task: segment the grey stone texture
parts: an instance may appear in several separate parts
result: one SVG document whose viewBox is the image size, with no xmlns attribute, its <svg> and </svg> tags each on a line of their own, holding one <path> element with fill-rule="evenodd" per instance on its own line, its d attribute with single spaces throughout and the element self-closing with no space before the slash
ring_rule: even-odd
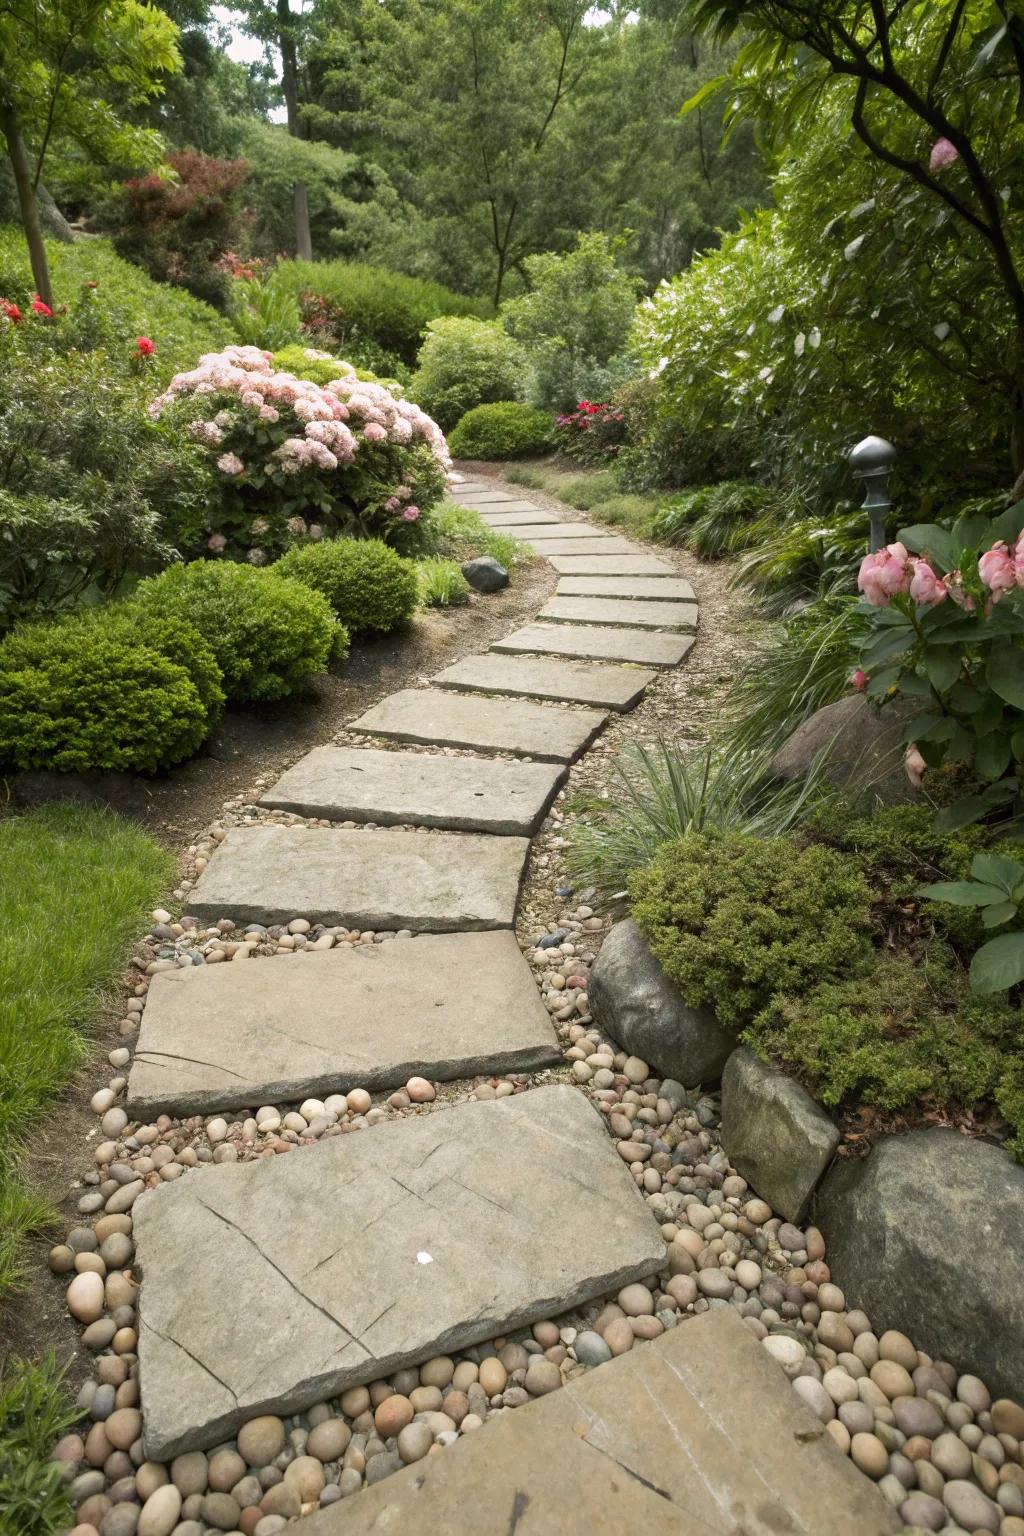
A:
<svg viewBox="0 0 1024 1536">
<path fill-rule="evenodd" d="M 783 1374 L 730 1307 L 722 1306 L 683 1323 L 655 1340 L 569 1382 L 564 1388 L 511 1413 L 359 1494 L 299 1521 L 294 1536 L 384 1536 L 393 1533 L 443 1533 L 450 1536 L 620 1536 L 625 1532 L 655 1532 L 673 1536 L 842 1536 L 893 1536 L 905 1527 L 871 1481 L 833 1447 L 822 1423 L 786 1384 Z"/>
<path fill-rule="evenodd" d="M 474 749 L 506 751 L 554 762 L 569 762 L 588 747 L 606 720 L 606 712 L 593 709 L 562 709 L 526 701 L 480 699 L 442 689 L 407 689 L 385 698 L 353 723 L 352 729 L 404 741 L 440 744 Z M 516 771 L 532 765 L 538 785 L 543 773 L 550 779 L 553 771 L 541 769 L 539 765 L 504 764 L 510 786 L 516 782 Z M 472 785 L 472 770 L 466 777 L 467 793 Z M 445 763 L 466 762 L 448 758 Z M 481 769 L 481 783 L 488 782 Z M 469 760 L 476 768 L 480 760 Z"/>
<path fill-rule="evenodd" d="M 694 591 L 689 581 L 681 577 L 657 576 L 566 576 L 559 579 L 556 596 L 585 596 L 672 602 L 695 602 Z"/>
<path fill-rule="evenodd" d="M 503 489 L 490 486 L 482 488 L 478 485 L 456 487 L 453 498 L 462 503 L 481 507 L 497 503 L 502 503 L 515 499 L 513 494 Z M 523 498 L 523 505 L 529 508 L 534 505 Z"/>
<path fill-rule="evenodd" d="M 473 589 L 486 595 L 503 589 L 509 585 L 509 573 L 497 560 L 490 556 L 479 556 L 464 562 L 461 567 L 462 574 Z"/>
<path fill-rule="evenodd" d="M 271 925 L 300 915 L 311 921 L 375 931 L 391 931 L 407 928 L 424 933 L 511 928 L 529 841 L 519 838 L 396 829 L 360 830 L 264 826 L 231 829 L 203 872 L 187 901 L 188 912 L 207 924 L 226 916 Z"/>
<path fill-rule="evenodd" d="M 566 538 L 557 537 L 558 529 L 549 530 L 551 537 L 540 538 L 537 530 L 517 527 L 507 530 L 514 536 L 532 544 L 538 553 L 545 558 L 569 556 L 619 556 L 636 555 L 640 553 L 636 545 L 621 537 L 610 535 L 599 535 L 591 529 L 591 537 L 570 536 Z"/>
<path fill-rule="evenodd" d="M 826 1237 L 833 1279 L 844 1288 L 849 1305 L 865 1308 L 886 1327 L 906 1331 L 921 1349 L 953 1363 L 961 1371 L 979 1374 L 992 1393 L 1020 1400 L 1024 1371 L 1024 1168 L 1000 1147 L 944 1128 L 930 1128 L 878 1140 L 865 1160 L 837 1161 L 815 1198 L 815 1214 Z"/>
<path fill-rule="evenodd" d="M 493 694 L 530 697 L 597 706 L 623 712 L 633 709 L 656 674 L 637 667 L 557 660 L 536 656 L 505 656 L 490 652 L 470 656 L 444 670 L 432 680 L 437 686 Z"/>
<path fill-rule="evenodd" d="M 504 504 L 497 504 L 480 509 L 482 518 L 489 526 L 512 529 L 521 526 L 559 525 L 559 518 L 523 502 L 512 501 Z"/>
<path fill-rule="evenodd" d="M 584 522 L 557 521 L 550 525 L 539 519 L 532 530 L 527 524 L 518 526 L 512 530 L 516 538 L 528 538 L 540 544 L 552 539 L 571 540 L 604 537 L 600 529 Z"/>
<path fill-rule="evenodd" d="M 827 758 L 826 776 L 835 783 L 853 783 L 869 788 L 877 798 L 888 804 L 916 799 L 918 792 L 913 789 L 903 769 L 904 725 L 918 710 L 912 701 L 898 701 L 881 709 L 862 695 L 853 694 L 815 712 L 797 728 L 774 756 L 772 767 L 776 776 L 790 781 L 804 777 L 821 754 Z"/>
<path fill-rule="evenodd" d="M 555 595 L 536 616 L 543 621 L 584 623 L 601 625 L 694 631 L 697 626 L 698 612 L 697 603 L 635 600 L 582 596 L 561 596 Z"/>
<path fill-rule="evenodd" d="M 735 1037 L 721 1027 L 709 1010 L 690 1008 L 661 969 L 633 919 L 617 922 L 603 943 L 592 970 L 588 992 L 591 1011 L 596 1022 L 632 1054 L 651 1065 L 661 1075 L 692 1086 L 717 1080 L 736 1045 Z"/>
<path fill-rule="evenodd" d="M 658 667 L 674 667 L 682 661 L 694 643 L 694 636 L 686 634 L 649 632 L 637 629 L 578 625 L 533 623 L 492 644 L 492 650 L 496 652 L 548 654 L 580 659 L 616 660 Z"/>
<path fill-rule="evenodd" d="M 807 1210 L 813 1191 L 828 1168 L 841 1137 L 826 1111 L 792 1078 L 762 1060 L 746 1047 L 740 1047 L 728 1059 L 722 1077 L 722 1144 L 735 1168 L 772 1207 L 787 1220 L 798 1224 Z"/>
<path fill-rule="evenodd" d="M 311 949 L 243 963 L 173 969 L 152 978 L 127 1089 L 128 1114 L 151 1119 L 162 1113 L 192 1115 L 342 1093 L 358 1086 L 373 1092 L 398 1087 L 415 1074 L 436 1081 L 541 1069 L 561 1061 L 561 1052 L 528 966 L 512 932 L 425 935 L 317 952 Z"/>
<path fill-rule="evenodd" d="M 333 1138 L 280 1157 L 221 1167 L 145 1193 L 133 1207 L 134 1235 L 141 1272 L 139 1357 L 146 1456 L 160 1460 L 223 1441 L 248 1418 L 267 1412 L 285 1415 L 407 1366 L 550 1316 L 658 1270 L 664 1262 L 664 1239 L 594 1109 L 573 1087 L 552 1085 L 500 1101 L 472 1102 L 379 1125 L 366 1134 Z"/>
<path fill-rule="evenodd" d="M 313 817 L 374 822 L 380 825 L 411 825 L 527 837 L 537 830 L 566 773 L 562 769 L 542 763 L 458 757 L 424 753 L 324 746 L 308 751 L 261 798 L 262 805 Z M 391 709 L 401 719 L 400 701 L 408 695 L 398 694 L 378 705 L 370 714 L 384 714 Z M 372 731 L 368 715 L 355 728 Z M 422 691 L 409 690 L 408 698 L 429 697 Z"/>
<path fill-rule="evenodd" d="M 565 552 L 561 553 L 546 548 L 545 556 L 556 572 L 565 576 L 637 576 L 675 578 L 677 574 L 673 566 L 655 556 L 606 549 L 602 547 L 595 550 Z M 614 556 L 614 562 L 607 557 Z"/>
</svg>

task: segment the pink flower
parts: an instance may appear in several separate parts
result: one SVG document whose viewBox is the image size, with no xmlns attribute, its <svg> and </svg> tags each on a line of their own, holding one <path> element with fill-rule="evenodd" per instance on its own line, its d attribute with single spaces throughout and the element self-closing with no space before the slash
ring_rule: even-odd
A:
<svg viewBox="0 0 1024 1536">
<path fill-rule="evenodd" d="M 1017 577 L 1014 560 L 1004 541 L 999 541 L 979 558 L 978 569 L 981 582 L 993 593 L 993 601 L 998 601 L 1005 593 L 1016 585 Z"/>
<path fill-rule="evenodd" d="M 248 552 L 246 558 L 251 565 L 260 566 L 266 564 L 267 560 L 267 556 L 265 551 L 259 548 L 251 548 Z"/>
<path fill-rule="evenodd" d="M 934 173 L 944 169 L 953 164 L 959 157 L 959 152 L 948 138 L 940 137 L 933 144 L 929 160 L 929 170 Z"/>
<path fill-rule="evenodd" d="M 968 613 L 974 613 L 976 609 L 975 599 L 964 591 L 962 575 L 959 571 L 947 572 L 945 583 L 949 597 L 958 606 Z"/>
<path fill-rule="evenodd" d="M 293 516 L 287 520 L 286 527 L 289 533 L 294 537 L 300 537 L 306 534 L 307 530 L 307 526 L 304 519 L 300 516 Z"/>
<path fill-rule="evenodd" d="M 904 766 L 907 778 L 914 788 L 920 788 L 927 765 L 915 744 L 911 743 L 906 749 L 904 756 Z"/>
<path fill-rule="evenodd" d="M 37 293 L 32 297 L 31 307 L 32 311 L 42 316 L 52 318 L 53 316 L 53 311 L 41 298 Z"/>
<path fill-rule="evenodd" d="M 387 438 L 387 430 L 381 425 L 372 421 L 367 423 L 363 430 L 363 435 L 366 440 L 373 441 L 385 441 Z"/>
<path fill-rule="evenodd" d="M 877 552 L 867 555 L 862 562 L 858 576 L 858 588 L 873 606 L 886 607 L 895 593 L 908 591 L 912 575 L 905 546 L 897 542 Z"/>
<path fill-rule="evenodd" d="M 154 353 L 155 347 L 153 341 L 147 337 L 143 336 L 136 337 L 136 348 L 140 356 L 146 357 L 150 356 Z"/>
<path fill-rule="evenodd" d="M 868 676 L 862 669 L 858 668 L 851 675 L 849 679 L 849 684 L 858 692 L 863 692 L 869 680 Z"/>
<path fill-rule="evenodd" d="M 217 466 L 220 471 L 227 476 L 238 476 L 244 472 L 244 464 L 238 456 L 229 452 L 220 456 L 217 461 Z"/>
<path fill-rule="evenodd" d="M 1014 560 L 1016 576 L 1016 582 L 1019 587 L 1024 588 L 1024 533 L 1022 533 L 1015 547 L 1014 554 Z"/>
<path fill-rule="evenodd" d="M 934 606 L 942 602 L 947 596 L 946 584 L 935 573 L 929 564 L 921 559 L 911 559 L 913 573 L 909 590 L 910 597 L 917 605 Z"/>
<path fill-rule="evenodd" d="M 420 508 L 410 504 L 405 507 L 402 514 L 403 519 L 410 522 L 418 520 L 420 516 Z"/>
<path fill-rule="evenodd" d="M 225 549 L 227 542 L 226 537 L 220 533 L 213 533 L 207 541 L 207 547 L 215 553 L 220 553 Z"/>
<path fill-rule="evenodd" d="M 311 523 L 308 528 L 308 535 L 311 540 L 317 541 L 323 538 L 323 531 L 322 526 L 317 523 Z"/>
<path fill-rule="evenodd" d="M 271 423 L 278 421 L 280 413 L 276 408 L 270 405 L 265 404 L 259 407 L 259 416 L 261 420 Z"/>
</svg>

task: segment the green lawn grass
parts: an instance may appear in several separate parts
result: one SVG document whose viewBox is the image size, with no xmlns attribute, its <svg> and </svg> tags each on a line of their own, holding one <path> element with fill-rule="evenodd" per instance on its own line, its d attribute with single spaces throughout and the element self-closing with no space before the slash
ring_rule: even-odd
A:
<svg viewBox="0 0 1024 1536">
<path fill-rule="evenodd" d="M 19 1149 L 33 1118 L 72 1075 L 85 1056 L 88 1036 L 101 1018 L 107 993 L 124 967 L 129 942 L 172 879 L 172 858 L 140 829 L 111 813 L 83 808 L 56 806 L 0 821 L 0 1300 L 24 1279 L 25 1238 L 48 1220 L 49 1208 L 24 1185 L 19 1171 Z"/>
</svg>

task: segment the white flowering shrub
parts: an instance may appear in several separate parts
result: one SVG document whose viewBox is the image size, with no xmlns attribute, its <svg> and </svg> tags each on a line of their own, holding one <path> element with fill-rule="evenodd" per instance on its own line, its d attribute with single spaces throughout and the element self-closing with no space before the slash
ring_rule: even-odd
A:
<svg viewBox="0 0 1024 1536">
<path fill-rule="evenodd" d="M 297 543 L 337 535 L 378 538 L 403 550 L 418 546 L 420 515 L 442 496 L 451 464 L 443 433 L 430 416 L 380 383 L 361 380 L 347 363 L 340 375 L 321 384 L 275 367 L 272 354 L 251 346 L 233 346 L 201 358 L 196 369 L 176 375 L 150 407 L 152 417 L 186 417 L 190 434 L 207 449 L 217 469 L 217 490 L 207 509 L 174 530 L 177 541 L 188 554 L 223 555 L 261 566 Z M 325 355 L 309 351 L 311 364 Z"/>
</svg>

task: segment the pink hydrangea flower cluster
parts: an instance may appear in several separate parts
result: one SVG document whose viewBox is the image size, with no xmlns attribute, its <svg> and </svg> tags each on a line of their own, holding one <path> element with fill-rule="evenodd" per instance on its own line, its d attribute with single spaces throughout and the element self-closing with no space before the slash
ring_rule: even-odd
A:
<svg viewBox="0 0 1024 1536">
<path fill-rule="evenodd" d="M 938 576 L 927 561 L 909 554 L 904 545 L 898 542 L 865 557 L 861 564 L 858 576 L 858 588 L 873 606 L 885 608 L 896 594 L 905 593 L 919 606 L 934 606 L 948 597 L 967 612 L 975 611 L 974 599 L 964 590 L 962 573 L 953 570 L 943 578 Z M 990 603 L 995 603 L 1014 587 L 1024 589 L 1024 533 L 1012 550 L 1001 540 L 978 558 L 978 574 L 982 584 L 991 594 Z"/>
</svg>

